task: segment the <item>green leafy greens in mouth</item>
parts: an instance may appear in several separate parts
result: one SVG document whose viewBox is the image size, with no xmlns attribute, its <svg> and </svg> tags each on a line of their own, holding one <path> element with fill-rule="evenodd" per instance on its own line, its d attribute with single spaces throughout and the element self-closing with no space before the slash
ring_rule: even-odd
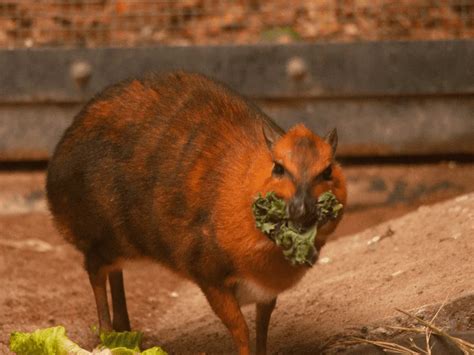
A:
<svg viewBox="0 0 474 355">
<path fill-rule="evenodd" d="M 256 223 L 257 228 L 265 234 L 279 246 L 283 249 L 283 253 L 285 257 L 292 265 L 305 264 L 312 266 L 312 258 L 315 252 L 314 242 L 316 238 L 318 226 L 321 226 L 330 220 L 336 219 L 341 211 L 343 206 L 336 198 L 332 192 L 328 191 L 319 196 L 317 203 L 317 220 L 313 227 L 305 231 L 290 221 L 287 210 L 285 201 L 277 197 L 274 192 L 268 192 L 264 197 L 260 194 L 253 203 L 252 208 Z"/>
</svg>

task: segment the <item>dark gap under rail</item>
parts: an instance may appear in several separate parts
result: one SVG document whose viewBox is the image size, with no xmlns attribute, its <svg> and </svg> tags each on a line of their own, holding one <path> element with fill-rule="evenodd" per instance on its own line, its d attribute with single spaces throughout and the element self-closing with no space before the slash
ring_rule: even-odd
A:
<svg viewBox="0 0 474 355">
<path fill-rule="evenodd" d="M 48 164 L 48 160 L 21 160 L 17 161 L 0 161 L 0 172 L 11 171 L 42 171 L 47 169 Z"/>
<path fill-rule="evenodd" d="M 447 154 L 425 155 L 407 155 L 385 156 L 340 156 L 336 158 L 341 164 L 346 166 L 355 165 L 411 165 L 432 164 L 436 164 L 446 162 L 453 162 L 461 164 L 474 164 L 474 155 L 466 153 L 467 154 Z"/>
</svg>

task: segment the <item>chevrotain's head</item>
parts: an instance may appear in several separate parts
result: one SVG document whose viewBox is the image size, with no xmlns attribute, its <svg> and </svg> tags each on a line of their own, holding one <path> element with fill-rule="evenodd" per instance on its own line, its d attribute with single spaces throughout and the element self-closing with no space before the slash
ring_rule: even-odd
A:
<svg viewBox="0 0 474 355">
<path fill-rule="evenodd" d="M 290 219 L 296 224 L 304 228 L 311 227 L 316 222 L 317 216 L 316 206 L 319 195 L 327 191 L 332 191 L 336 197 L 342 204 L 346 204 L 346 191 L 344 178 L 341 169 L 334 159 L 338 140 L 336 128 L 323 138 L 319 137 L 301 124 L 294 127 L 284 134 L 279 134 L 272 128 L 264 126 L 263 133 L 273 160 L 273 165 L 269 173 L 268 183 L 266 187 L 267 191 L 274 191 L 277 196 L 286 200 Z"/>
</svg>

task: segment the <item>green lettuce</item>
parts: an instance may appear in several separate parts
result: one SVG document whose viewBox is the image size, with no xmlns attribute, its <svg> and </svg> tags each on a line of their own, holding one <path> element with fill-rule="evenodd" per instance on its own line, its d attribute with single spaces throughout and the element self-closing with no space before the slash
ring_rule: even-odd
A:
<svg viewBox="0 0 474 355">
<path fill-rule="evenodd" d="M 101 347 L 112 349 L 122 348 L 130 350 L 136 352 L 140 352 L 140 345 L 142 340 L 143 334 L 140 332 L 133 332 L 129 331 L 119 332 L 115 332 L 101 332 L 100 337 L 101 343 Z"/>
<path fill-rule="evenodd" d="M 140 346 L 143 336 L 142 332 L 128 331 L 123 332 L 104 332 L 100 333 L 101 345 L 98 349 L 110 348 L 112 355 L 134 355 L 138 354 L 143 355 L 166 355 L 167 353 L 159 347 L 154 347 L 141 352 Z"/>
<path fill-rule="evenodd" d="M 17 332 L 12 332 L 10 339 L 10 350 L 19 355 L 27 354 L 58 355 L 76 354 L 83 355 L 89 354 L 91 353 L 81 348 L 67 337 L 65 327 L 60 326 L 43 329 L 39 329 L 31 333 Z"/>
<path fill-rule="evenodd" d="M 260 193 L 252 205 L 252 209 L 255 219 L 257 228 L 265 234 L 279 246 L 283 249 L 283 253 L 286 259 L 293 265 L 306 264 L 312 266 L 312 257 L 315 252 L 314 244 L 317 234 L 317 228 L 332 219 L 336 219 L 343 207 L 332 192 L 328 191 L 320 195 L 317 202 L 317 220 L 314 226 L 307 230 L 303 230 L 291 222 L 289 219 L 285 201 L 277 197 L 274 192 L 269 192 L 263 197 Z"/>
<path fill-rule="evenodd" d="M 84 355 L 89 355 L 94 353 L 81 348 L 67 337 L 65 328 L 61 326 L 37 330 L 31 333 L 21 332 L 15 332 L 11 334 L 10 341 L 10 350 L 19 355 L 41 354 L 42 355 L 67 355 L 71 354 Z M 143 335 L 141 332 L 102 332 L 100 335 L 101 343 L 94 351 L 102 351 L 108 349 L 112 355 L 166 355 L 167 353 L 159 347 L 154 347 L 141 352 L 140 347 Z"/>
</svg>

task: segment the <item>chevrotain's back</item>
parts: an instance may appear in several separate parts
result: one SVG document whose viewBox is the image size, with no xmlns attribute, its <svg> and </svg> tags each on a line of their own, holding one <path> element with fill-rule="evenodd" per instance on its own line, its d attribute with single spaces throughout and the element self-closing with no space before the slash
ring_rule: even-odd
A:
<svg viewBox="0 0 474 355">
<path fill-rule="evenodd" d="M 49 167 L 47 183 L 47 191 L 51 210 L 59 227 L 67 238 L 87 255 L 92 250 L 100 253 L 100 263 L 113 263 L 119 257 L 148 256 L 178 269 L 192 269 L 191 265 L 198 262 L 221 265 L 215 273 L 227 273 L 226 265 L 231 268 L 230 262 L 213 237 L 215 226 L 215 204 L 222 194 L 233 194 L 238 198 L 245 190 L 246 175 L 255 154 L 268 154 L 261 132 L 262 124 L 271 124 L 268 118 L 255 107 L 224 86 L 199 75 L 179 73 L 151 76 L 144 79 L 126 81 L 110 87 L 92 100 L 77 116 L 57 147 Z M 224 179 L 235 181 L 235 191 L 220 191 Z M 207 250 L 213 251 L 209 257 Z"/>
</svg>

